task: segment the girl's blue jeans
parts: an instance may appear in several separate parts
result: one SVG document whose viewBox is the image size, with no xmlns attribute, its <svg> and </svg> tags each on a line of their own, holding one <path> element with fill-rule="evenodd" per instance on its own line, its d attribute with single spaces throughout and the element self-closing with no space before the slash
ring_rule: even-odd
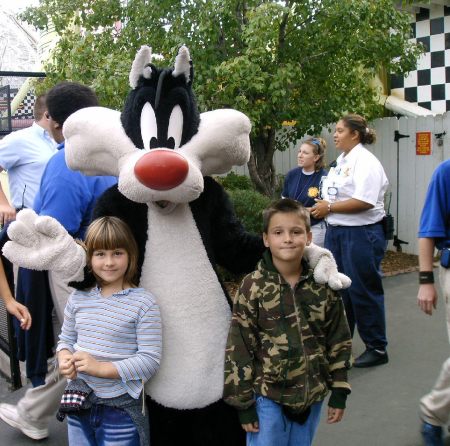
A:
<svg viewBox="0 0 450 446">
<path fill-rule="evenodd" d="M 317 429 L 320 419 L 320 414 L 323 401 L 315 403 L 311 406 L 311 411 L 306 422 L 302 425 L 291 421 L 284 416 L 281 405 L 263 396 L 258 396 L 256 400 L 256 408 L 259 420 L 259 433 L 247 433 L 247 446 L 310 446 Z"/>
<path fill-rule="evenodd" d="M 90 409 L 82 410 L 75 414 L 71 414 L 67 417 L 68 421 L 68 434 L 70 446 L 139 446 L 140 442 L 138 430 L 127 412 L 121 409 L 103 405 L 93 405 Z"/>
</svg>

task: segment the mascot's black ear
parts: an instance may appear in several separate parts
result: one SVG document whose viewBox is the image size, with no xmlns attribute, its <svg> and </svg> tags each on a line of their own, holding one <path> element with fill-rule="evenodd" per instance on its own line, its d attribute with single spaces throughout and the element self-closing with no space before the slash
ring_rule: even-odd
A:
<svg viewBox="0 0 450 446">
<path fill-rule="evenodd" d="M 193 80 L 193 66 L 188 48 L 184 45 L 180 47 L 180 48 L 176 57 L 175 62 L 174 68 L 172 74 L 173 77 L 177 77 L 183 75 L 184 75 L 187 85 L 191 85 Z"/>
<path fill-rule="evenodd" d="M 145 79 L 150 79 L 152 74 L 152 69 L 150 65 L 152 52 L 151 48 L 147 46 L 142 46 L 136 55 L 134 60 L 132 66 L 129 76 L 129 84 L 132 89 L 135 89 L 138 85 L 138 81 L 142 75 Z"/>
</svg>

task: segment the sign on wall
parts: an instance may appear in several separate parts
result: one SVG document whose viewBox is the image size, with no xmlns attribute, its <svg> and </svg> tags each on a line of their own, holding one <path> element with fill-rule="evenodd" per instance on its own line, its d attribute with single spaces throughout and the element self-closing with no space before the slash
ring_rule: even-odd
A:
<svg viewBox="0 0 450 446">
<path fill-rule="evenodd" d="M 431 155 L 431 132 L 416 132 L 416 155 Z"/>
</svg>

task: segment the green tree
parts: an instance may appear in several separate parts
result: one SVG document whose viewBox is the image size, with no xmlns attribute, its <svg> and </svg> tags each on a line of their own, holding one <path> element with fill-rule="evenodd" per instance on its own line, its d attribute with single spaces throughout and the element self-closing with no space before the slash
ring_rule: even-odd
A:
<svg viewBox="0 0 450 446">
<path fill-rule="evenodd" d="M 233 107 L 246 113 L 252 121 L 252 153 L 249 165 L 250 175 L 258 191 L 271 195 L 275 189 L 276 178 L 273 160 L 274 150 L 282 150 L 305 133 L 317 132 L 325 125 L 334 122 L 345 111 L 359 112 L 370 118 L 381 115 L 381 108 L 376 103 L 369 81 L 381 69 L 400 74 L 414 69 L 420 49 L 409 43 L 410 31 L 409 16 L 395 7 L 392 0 L 177 0 L 40 0 L 40 7 L 27 9 L 22 18 L 44 30 L 51 20 L 60 36 L 53 60 L 46 66 L 48 86 L 62 79 L 81 81 L 95 88 L 103 104 L 120 110 L 128 88 L 128 73 L 136 49 L 147 43 L 164 58 L 163 64 L 172 62 L 180 44 L 189 46 L 194 65 L 196 93 L 201 111 L 223 107 Z M 291 128 L 282 125 L 286 122 L 295 122 Z"/>
</svg>

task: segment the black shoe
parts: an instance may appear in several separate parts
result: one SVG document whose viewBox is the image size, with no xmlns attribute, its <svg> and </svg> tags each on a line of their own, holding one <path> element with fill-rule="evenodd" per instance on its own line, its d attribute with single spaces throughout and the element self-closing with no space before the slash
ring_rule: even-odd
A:
<svg viewBox="0 0 450 446">
<path fill-rule="evenodd" d="M 371 349 L 366 349 L 366 351 L 357 358 L 354 363 L 354 367 L 359 368 L 363 368 L 375 366 L 384 364 L 388 363 L 388 354 L 385 352 L 381 352 L 377 350 Z"/>
</svg>

